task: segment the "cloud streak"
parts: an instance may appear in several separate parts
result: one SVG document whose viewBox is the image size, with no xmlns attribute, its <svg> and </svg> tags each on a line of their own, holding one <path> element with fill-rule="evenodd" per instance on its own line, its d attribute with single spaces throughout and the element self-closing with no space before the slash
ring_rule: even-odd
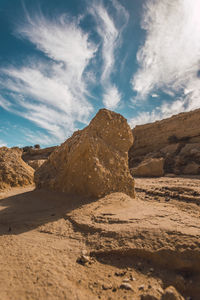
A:
<svg viewBox="0 0 200 300">
<path fill-rule="evenodd" d="M 199 19 L 200 3 L 198 0 L 177 0 L 173 1 L 167 0 L 147 0 L 144 9 L 142 21 L 142 27 L 146 32 L 146 38 L 144 44 L 139 50 L 137 54 L 137 60 L 139 65 L 139 69 L 132 79 L 132 87 L 137 93 L 137 100 L 146 99 L 151 94 L 158 94 L 160 91 L 172 96 L 176 94 L 182 95 L 180 99 L 175 99 L 174 106 L 180 109 L 176 112 L 186 111 L 200 107 L 200 79 L 198 75 L 200 67 L 200 17 Z M 160 107 L 159 112 L 164 118 L 166 105 L 165 103 Z M 171 114 L 177 110 L 170 108 Z M 156 109 L 151 115 L 156 117 Z"/>
<path fill-rule="evenodd" d="M 111 76 L 115 68 L 115 51 L 119 46 L 121 42 L 121 35 L 125 25 L 127 24 L 129 16 L 128 12 L 125 9 L 117 0 L 113 0 L 112 3 L 116 10 L 120 26 L 120 28 L 118 29 L 112 17 L 108 13 L 106 9 L 104 8 L 102 4 L 95 5 L 90 9 L 90 13 L 94 16 L 97 24 L 97 31 L 100 37 L 102 42 L 101 44 L 102 50 L 103 68 L 101 78 L 101 82 L 104 87 L 103 103 L 107 108 L 111 109 L 115 109 L 119 104 L 121 99 L 121 95 L 116 86 L 112 83 Z M 114 99 L 111 97 L 115 97 Z"/>
<path fill-rule="evenodd" d="M 88 80 L 85 75 L 87 67 L 94 56 L 97 49 L 96 45 L 89 40 L 88 34 L 81 29 L 77 22 L 71 21 L 64 15 L 54 21 L 49 19 L 40 14 L 34 17 L 27 16 L 27 23 L 17 28 L 17 35 L 24 39 L 28 39 L 42 54 L 46 56 L 45 60 L 39 56 L 35 57 L 31 63 L 25 64 L 18 68 L 11 66 L 1 69 L 3 75 L 0 80 L 1 88 L 7 91 L 10 101 L 0 97 L 0 106 L 9 111 L 20 115 L 28 119 L 36 124 L 40 127 L 46 129 L 52 136 L 57 137 L 57 141 L 62 141 L 76 129 L 76 122 L 87 123 L 88 119 L 93 108 L 87 98 L 88 92 L 87 88 Z"/>
</svg>

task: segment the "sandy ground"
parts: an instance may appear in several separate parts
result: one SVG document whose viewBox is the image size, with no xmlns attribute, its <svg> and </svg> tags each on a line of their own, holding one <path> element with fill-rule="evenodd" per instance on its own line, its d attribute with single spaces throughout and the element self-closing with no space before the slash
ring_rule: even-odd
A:
<svg viewBox="0 0 200 300">
<path fill-rule="evenodd" d="M 34 187 L 11 189 L 0 193 L 0 299 L 5 300 L 42 299 L 124 299 L 139 300 L 144 295 L 149 294 L 159 299 L 165 288 L 169 285 L 175 286 L 185 298 L 200 300 L 200 189 L 200 178 L 190 178 L 164 177 L 157 179 L 136 179 L 136 185 L 137 199 L 134 200 L 120 193 L 116 193 L 94 202 L 85 199 L 68 197 L 65 194 L 40 190 L 34 190 Z"/>
</svg>

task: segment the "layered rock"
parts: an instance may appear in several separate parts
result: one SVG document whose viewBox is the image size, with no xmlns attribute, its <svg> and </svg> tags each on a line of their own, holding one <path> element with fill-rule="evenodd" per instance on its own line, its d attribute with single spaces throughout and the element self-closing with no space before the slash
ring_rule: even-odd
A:
<svg viewBox="0 0 200 300">
<path fill-rule="evenodd" d="M 135 168 L 148 158 L 164 158 L 164 169 L 165 173 L 186 174 L 191 174 L 196 175 L 200 174 L 200 129 L 199 125 L 200 121 L 200 109 L 198 109 L 193 111 L 176 115 L 166 119 L 149 124 L 137 126 L 133 129 L 134 143 L 129 152 L 129 164 L 130 168 Z"/>
<path fill-rule="evenodd" d="M 41 167 L 41 166 L 45 161 L 46 163 L 46 159 L 39 159 L 37 160 L 28 160 L 27 163 L 29 165 L 35 170 L 36 170 Z"/>
<path fill-rule="evenodd" d="M 21 155 L 22 157 L 22 150 L 16 147 L 17 148 L 12 148 L 10 149 L 6 147 L 2 147 L 1 149 L 0 147 L 0 189 L 7 188 L 7 187 L 24 186 L 28 185 L 33 183 L 33 180 L 34 170 L 22 160 Z"/>
<path fill-rule="evenodd" d="M 29 163 L 31 161 L 39 161 L 43 160 L 43 161 L 47 160 L 51 153 L 56 149 L 57 149 L 57 146 L 52 146 L 54 147 L 50 147 L 42 149 L 30 149 L 32 148 L 26 147 L 29 148 L 27 151 L 23 151 L 22 155 L 22 159 L 26 162 Z M 35 166 L 37 164 L 36 162 Z"/>
<path fill-rule="evenodd" d="M 150 177 L 156 177 L 163 176 L 164 174 L 164 159 L 162 158 L 152 158 L 145 160 L 136 167 L 131 169 L 131 173 L 133 176 Z"/>
<path fill-rule="evenodd" d="M 135 196 L 134 187 L 134 181 L 130 173 L 128 166 L 128 151 L 133 142 L 133 138 L 131 130 L 127 123 L 126 119 L 119 114 L 103 109 L 101 109 L 85 129 L 76 132 L 64 143 L 51 154 L 47 162 L 42 165 L 35 173 L 35 181 L 38 188 L 45 188 L 62 191 L 71 194 L 92 197 L 100 197 L 113 192 L 123 192 L 133 197 Z"/>
</svg>

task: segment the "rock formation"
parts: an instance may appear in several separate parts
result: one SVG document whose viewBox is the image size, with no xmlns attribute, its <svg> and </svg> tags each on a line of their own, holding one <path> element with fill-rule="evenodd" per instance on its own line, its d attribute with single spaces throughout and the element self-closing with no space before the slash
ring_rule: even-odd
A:
<svg viewBox="0 0 200 300">
<path fill-rule="evenodd" d="M 135 168 L 145 160 L 149 158 L 164 158 L 164 169 L 165 173 L 184 174 L 191 174 L 196 175 L 200 174 L 200 126 L 199 128 L 200 120 L 200 109 L 198 109 L 193 111 L 176 115 L 169 118 L 149 124 L 137 126 L 133 129 L 134 143 L 129 152 L 129 164 L 130 168 Z"/>
<path fill-rule="evenodd" d="M 54 147 L 49 147 L 42 149 L 28 149 L 28 151 L 24 151 L 22 157 L 25 161 L 30 160 L 47 159 L 52 152 L 56 149 L 57 149 L 57 146 L 52 146 Z"/>
<path fill-rule="evenodd" d="M 135 196 L 134 187 L 134 181 L 130 173 L 128 166 L 128 151 L 133 142 L 133 138 L 131 130 L 127 123 L 126 119 L 119 114 L 109 111 L 105 109 L 101 109 L 86 128 L 80 131 L 75 132 L 72 136 L 51 154 L 47 162 L 42 165 L 35 173 L 35 181 L 38 188 L 45 188 L 62 191 L 71 194 L 92 197 L 100 197 L 113 192 L 123 192 L 133 197 Z"/>
<path fill-rule="evenodd" d="M 151 158 L 146 160 L 145 160 L 140 164 L 136 167 L 131 169 L 131 173 L 133 176 L 150 177 L 156 177 L 163 176 L 164 174 L 164 159 L 162 158 Z"/>
<path fill-rule="evenodd" d="M 21 155 L 22 155 L 22 151 L 18 148 L 12 148 L 10 149 L 6 147 L 2 147 L 1 149 L 0 147 L 0 189 L 17 186 L 23 186 L 28 185 L 33 183 L 33 178 L 34 170 L 22 160 Z"/>
<path fill-rule="evenodd" d="M 45 161 L 46 163 L 46 159 L 38 159 L 34 160 L 28 160 L 27 163 L 29 165 L 35 170 L 37 170 L 40 166 L 41 168 L 41 166 Z"/>
</svg>

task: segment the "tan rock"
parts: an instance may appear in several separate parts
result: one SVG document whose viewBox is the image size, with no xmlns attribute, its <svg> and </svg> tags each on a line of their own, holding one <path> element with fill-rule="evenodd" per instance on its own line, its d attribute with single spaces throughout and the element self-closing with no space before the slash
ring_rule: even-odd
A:
<svg viewBox="0 0 200 300">
<path fill-rule="evenodd" d="M 134 181 L 128 169 L 128 151 L 133 142 L 133 138 L 131 130 L 127 123 L 126 119 L 119 114 L 103 109 L 101 109 L 87 127 L 80 131 L 75 132 L 72 136 L 50 155 L 48 161 L 41 166 L 35 174 L 35 180 L 37 187 L 42 187 L 65 192 L 69 194 L 96 197 L 100 197 L 116 191 L 123 192 L 133 197 L 135 196 L 134 187 Z"/>
<path fill-rule="evenodd" d="M 1 147 L 0 150 L 0 189 L 17 186 L 23 186 L 28 185 L 33 183 L 33 178 L 34 170 L 22 160 L 21 155 L 22 155 L 22 151 L 18 148 L 13 148 Z"/>
<path fill-rule="evenodd" d="M 175 155 L 178 150 L 180 144 L 176 143 L 178 144 L 170 144 L 161 149 L 160 152 L 166 156 L 169 155 Z"/>
<path fill-rule="evenodd" d="M 188 156 L 198 154 L 200 154 L 200 143 L 193 143 L 191 144 L 186 144 L 181 150 L 179 154 L 181 156 Z"/>
<path fill-rule="evenodd" d="M 200 165 L 194 162 L 190 162 L 192 163 L 188 163 L 183 169 L 182 173 L 186 175 L 196 175 L 200 174 Z"/>
<path fill-rule="evenodd" d="M 163 176 L 164 174 L 164 159 L 162 158 L 153 158 L 144 161 L 135 168 L 133 168 L 131 169 L 131 173 L 133 176 L 150 177 L 156 177 Z"/>
<path fill-rule="evenodd" d="M 161 300 L 184 300 L 184 299 L 177 291 L 173 286 L 169 286 L 169 287 L 165 289 L 164 295 L 162 296 Z"/>
<path fill-rule="evenodd" d="M 35 170 L 37 170 L 40 166 L 41 168 L 41 166 L 45 161 L 46 163 L 46 159 L 40 159 L 36 160 L 28 160 L 27 163 L 29 165 Z"/>
</svg>

